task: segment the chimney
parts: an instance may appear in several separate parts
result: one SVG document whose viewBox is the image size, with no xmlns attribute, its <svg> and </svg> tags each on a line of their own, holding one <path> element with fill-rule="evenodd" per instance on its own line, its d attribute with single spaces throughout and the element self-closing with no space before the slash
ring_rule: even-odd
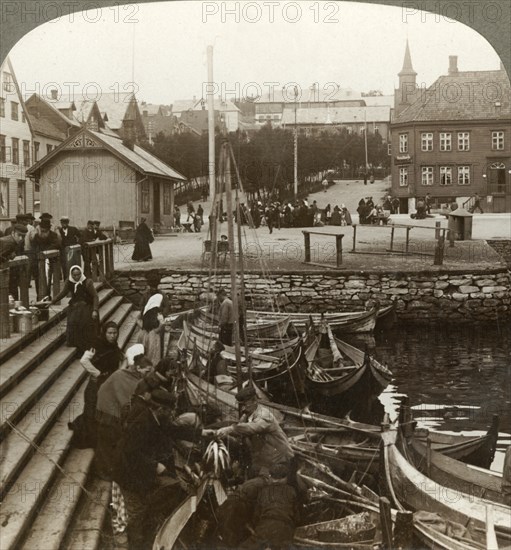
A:
<svg viewBox="0 0 511 550">
<path fill-rule="evenodd" d="M 451 75 L 457 74 L 458 72 L 457 60 L 457 56 L 449 56 L 449 65 L 448 74 Z"/>
<path fill-rule="evenodd" d="M 58 98 L 58 90 L 56 89 L 51 89 L 51 99 L 53 100 L 57 100 Z"/>
</svg>

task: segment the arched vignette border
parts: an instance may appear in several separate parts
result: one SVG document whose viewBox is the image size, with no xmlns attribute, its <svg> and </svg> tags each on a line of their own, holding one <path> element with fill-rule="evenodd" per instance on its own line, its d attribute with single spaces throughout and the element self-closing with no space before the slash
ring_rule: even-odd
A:
<svg viewBox="0 0 511 550">
<path fill-rule="evenodd" d="M 509 76 L 511 76 L 511 50 L 510 46 L 511 34 L 511 2 L 507 0 L 408 0 L 401 1 L 391 0 L 342 0 L 353 2 L 394 6 L 398 7 L 410 14 L 415 10 L 423 10 L 456 20 L 468 26 L 480 34 L 488 41 L 498 54 Z M 51 13 L 51 6 L 57 4 L 62 7 L 62 15 L 67 15 L 96 7 L 105 8 L 130 4 L 135 4 L 176 1 L 180 0 L 140 0 L 134 1 L 108 0 L 3 0 L 0 4 L 0 62 L 2 62 L 14 46 L 24 35 L 47 21 L 36 21 L 37 17 L 32 17 L 29 13 Z M 501 17 L 496 21 L 492 20 L 484 15 L 496 6 L 499 6 Z M 457 5 L 460 9 L 445 11 L 450 4 Z"/>
</svg>

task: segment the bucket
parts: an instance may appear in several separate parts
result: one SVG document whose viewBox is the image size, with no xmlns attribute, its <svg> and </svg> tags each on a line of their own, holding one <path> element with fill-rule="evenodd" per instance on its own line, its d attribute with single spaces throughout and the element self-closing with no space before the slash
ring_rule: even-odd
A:
<svg viewBox="0 0 511 550">
<path fill-rule="evenodd" d="M 20 314 L 18 319 L 19 327 L 19 331 L 22 336 L 30 333 L 32 329 L 33 323 L 33 315 L 31 311 L 27 311 Z"/>
</svg>

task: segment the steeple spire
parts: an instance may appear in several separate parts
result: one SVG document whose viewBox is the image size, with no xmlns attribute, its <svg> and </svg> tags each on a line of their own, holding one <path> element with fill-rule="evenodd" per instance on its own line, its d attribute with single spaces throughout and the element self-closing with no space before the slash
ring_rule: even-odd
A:
<svg viewBox="0 0 511 550">
<path fill-rule="evenodd" d="M 414 70 L 412 64 L 411 56 L 409 46 L 408 38 L 407 38 L 404 58 L 402 70 L 398 74 L 398 76 L 409 75 L 411 75 L 416 76 L 417 74 Z"/>
</svg>

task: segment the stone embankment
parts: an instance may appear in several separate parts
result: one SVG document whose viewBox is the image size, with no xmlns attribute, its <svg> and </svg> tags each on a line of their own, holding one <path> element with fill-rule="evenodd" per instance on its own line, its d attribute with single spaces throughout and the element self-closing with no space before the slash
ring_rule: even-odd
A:
<svg viewBox="0 0 511 550">
<path fill-rule="evenodd" d="M 289 272 L 266 276 L 256 273 L 245 273 L 247 307 L 257 309 L 270 308 L 274 303 L 282 310 L 312 312 L 361 310 L 376 300 L 383 306 L 396 302 L 398 319 L 415 322 L 432 321 L 483 321 L 509 318 L 511 314 L 511 273 L 505 267 L 491 270 L 473 270 L 469 273 L 397 272 L 382 273 L 354 272 L 341 274 L 310 272 L 293 273 Z M 169 295 L 174 312 L 194 307 L 203 292 L 211 288 L 207 273 L 201 272 L 186 273 L 160 269 L 162 277 L 160 289 Z M 141 292 L 146 288 L 145 274 L 141 272 L 117 272 L 114 284 L 119 291 L 129 299 L 138 304 Z M 217 275 L 215 285 L 230 287 L 230 276 L 226 273 Z"/>
</svg>

